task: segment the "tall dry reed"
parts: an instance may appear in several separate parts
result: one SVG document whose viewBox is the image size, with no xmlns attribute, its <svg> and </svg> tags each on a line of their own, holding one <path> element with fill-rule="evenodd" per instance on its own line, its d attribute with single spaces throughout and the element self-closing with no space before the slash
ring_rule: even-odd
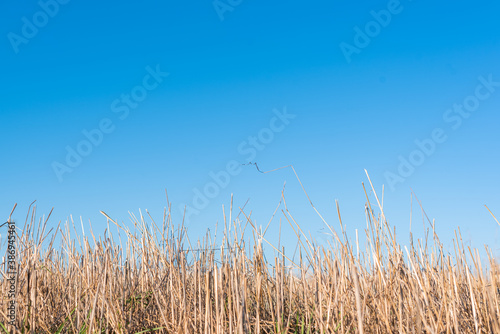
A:
<svg viewBox="0 0 500 334">
<path fill-rule="evenodd" d="M 395 230 L 388 225 L 378 198 L 375 194 L 376 212 L 367 196 L 366 211 L 367 223 L 365 249 L 360 251 L 361 244 L 348 239 L 339 212 L 340 232 L 328 225 L 333 237 L 328 247 L 319 246 L 309 239 L 287 208 L 284 196 L 281 208 L 282 219 L 295 229 L 298 245 L 298 255 L 293 260 L 266 240 L 264 233 L 242 209 L 239 219 L 224 216 L 223 244 L 215 248 L 210 235 L 195 244 L 191 244 L 184 227 L 173 225 L 169 204 L 165 212 L 162 224 L 158 225 L 150 216 L 134 218 L 134 231 L 121 226 L 105 214 L 111 226 L 115 225 L 120 233 L 107 232 L 102 236 L 78 234 L 72 221 L 52 231 L 47 231 L 47 221 L 36 221 L 34 206 L 22 230 L 18 232 L 18 289 L 17 330 L 26 333 L 140 333 L 151 332 L 174 333 L 500 333 L 500 278 L 496 262 L 487 248 L 488 260 L 482 263 L 478 251 L 464 246 L 458 230 L 454 244 L 454 254 L 447 254 L 435 233 L 423 240 L 411 241 L 406 248 L 396 242 Z M 0 289 L 0 331 L 9 331 L 6 318 L 7 288 L 4 259 Z M 267 261 L 263 249 L 273 249 L 277 256 Z M 242 235 L 246 225 L 251 228 L 252 237 L 248 239 Z M 61 245 L 55 247 L 58 237 Z"/>
</svg>

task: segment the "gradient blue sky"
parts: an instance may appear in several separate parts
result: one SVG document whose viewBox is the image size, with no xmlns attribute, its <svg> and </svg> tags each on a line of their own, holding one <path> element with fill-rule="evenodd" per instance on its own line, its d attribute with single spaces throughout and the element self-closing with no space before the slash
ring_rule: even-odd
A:
<svg viewBox="0 0 500 334">
<path fill-rule="evenodd" d="M 347 61 L 340 47 L 341 43 L 355 44 L 355 26 L 363 30 L 374 18 L 370 11 L 386 10 L 392 1 L 364 1 L 260 2 L 243 0 L 220 18 L 211 1 L 144 1 L 139 3 L 66 0 L 36 33 L 13 47 L 12 35 L 23 36 L 23 24 L 43 19 L 40 3 L 7 0 L 0 3 L 0 57 L 0 106 L 2 170 L 0 174 L 0 211 L 5 221 L 14 203 L 19 203 L 14 218 L 23 223 L 29 203 L 37 199 L 39 215 L 46 214 L 54 207 L 51 226 L 69 218 L 91 220 L 95 230 L 102 233 L 107 222 L 99 210 L 128 225 L 128 213 L 146 209 L 161 222 L 167 188 L 176 222 L 183 216 L 179 206 L 192 204 L 195 189 L 202 189 L 211 180 L 208 173 L 224 170 L 229 161 L 247 162 L 237 146 L 269 125 L 276 108 L 297 116 L 253 159 L 263 171 L 293 164 L 316 207 L 333 227 L 339 227 L 334 203 L 337 198 L 349 232 L 365 229 L 363 181 L 366 185 L 366 168 L 379 192 L 386 183 L 385 208 L 390 224 L 395 225 L 402 242 L 408 239 L 411 189 L 417 194 L 430 218 L 435 218 L 437 231 L 447 246 L 456 227 L 460 225 L 464 240 L 479 248 L 485 243 L 500 251 L 499 228 L 484 206 L 500 216 L 499 188 L 500 86 L 455 130 L 443 118 L 447 110 L 474 94 L 480 77 L 500 81 L 499 3 L 495 1 L 430 2 L 402 0 L 390 23 L 373 34 L 368 44 Z M 233 192 L 235 211 L 250 198 L 247 208 L 259 224 L 266 225 L 280 199 L 285 180 L 288 205 L 300 224 L 321 242 L 327 241 L 320 218 L 316 217 L 290 168 L 263 175 L 248 165 L 197 215 L 192 215 L 187 225 L 193 240 L 222 220 L 222 204 L 228 206 Z M 110 119 L 114 127 L 80 164 L 60 182 L 52 166 L 55 161 L 65 164 L 67 146 L 74 148 L 85 138 L 81 131 L 95 129 L 103 119 Z M 400 155 L 407 158 L 417 147 L 414 141 L 430 138 L 434 128 L 442 128 L 447 138 L 410 176 L 390 190 L 385 172 L 397 173 Z M 113 110 L 112 102 L 141 85 L 149 67 L 170 73 L 123 121 Z M 284 221 L 282 239 L 289 248 L 295 245 L 294 236 Z M 417 237 L 423 237 L 422 216 L 415 214 L 413 230 Z M 267 237 L 276 244 L 279 221 L 274 221 Z"/>
</svg>

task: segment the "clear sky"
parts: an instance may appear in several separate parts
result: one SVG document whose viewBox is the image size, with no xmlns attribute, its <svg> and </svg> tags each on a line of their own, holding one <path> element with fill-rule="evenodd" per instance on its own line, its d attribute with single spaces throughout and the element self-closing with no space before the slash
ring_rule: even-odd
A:
<svg viewBox="0 0 500 334">
<path fill-rule="evenodd" d="M 194 240 L 222 219 L 222 205 L 228 206 L 234 193 L 234 214 L 249 200 L 245 209 L 259 225 L 266 225 L 279 201 L 285 181 L 287 204 L 300 225 L 321 243 L 327 240 L 321 220 L 314 214 L 290 167 L 266 175 L 243 163 L 254 162 L 264 171 L 293 164 L 316 207 L 333 227 L 338 227 L 335 205 L 337 199 L 348 231 L 365 228 L 363 187 L 366 168 L 379 192 L 385 184 L 385 210 L 390 223 L 396 227 L 402 242 L 408 240 L 411 188 L 415 192 L 446 245 L 453 238 L 453 230 L 460 225 L 464 241 L 478 247 L 487 244 L 500 252 L 499 228 L 484 205 L 500 216 L 500 130 L 500 42 L 499 3 L 495 1 L 353 1 L 267 2 L 240 0 L 110 2 L 68 0 L 4 1 L 0 5 L 0 74 L 1 171 L 0 176 L 0 211 L 5 221 L 14 203 L 19 203 L 14 218 L 23 223 L 30 203 L 37 199 L 39 216 L 54 208 L 51 227 L 73 215 L 74 220 L 92 221 L 95 231 L 102 232 L 107 222 L 99 210 L 131 226 L 128 214 L 148 211 L 161 222 L 167 189 L 175 222 L 180 222 L 184 205 L 189 217 L 186 224 Z M 293 248 L 295 237 L 284 220 L 282 242 Z M 414 234 L 423 237 L 422 219 L 414 205 Z M 266 236 L 272 243 L 278 243 L 279 220 L 275 220 Z"/>
</svg>

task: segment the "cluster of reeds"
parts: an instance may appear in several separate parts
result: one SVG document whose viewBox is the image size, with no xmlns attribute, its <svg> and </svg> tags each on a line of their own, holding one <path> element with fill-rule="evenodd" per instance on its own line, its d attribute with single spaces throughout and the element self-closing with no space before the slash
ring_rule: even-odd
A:
<svg viewBox="0 0 500 334">
<path fill-rule="evenodd" d="M 135 228 L 131 231 L 103 213 L 112 227 L 116 226 L 119 233 L 110 234 L 108 229 L 102 237 L 77 233 L 72 221 L 52 231 L 46 231 L 46 222 L 36 221 L 34 208 L 18 237 L 17 330 L 24 333 L 140 333 L 151 332 L 174 333 L 500 333 L 500 278 L 497 265 L 489 250 L 487 263 L 482 262 L 477 251 L 464 246 L 458 231 L 454 244 L 454 254 L 447 254 L 436 235 L 412 242 L 405 248 L 396 242 L 395 231 L 386 222 L 382 208 L 375 194 L 377 214 L 367 197 L 366 211 L 367 219 L 366 240 L 363 246 L 348 239 L 339 213 L 340 233 L 327 224 L 333 236 L 329 246 L 319 246 L 309 239 L 283 203 L 279 215 L 295 229 L 299 249 L 295 259 L 274 247 L 242 209 L 239 219 L 224 216 L 224 234 L 222 243 L 216 247 L 209 236 L 192 245 L 184 228 L 173 224 L 168 205 L 161 225 L 157 224 L 150 216 L 134 218 Z M 1 305 L 0 314 L 0 332 L 10 330 L 6 320 L 7 284 L 3 276 L 0 286 Z M 250 229 L 250 239 L 243 236 L 246 226 Z M 271 260 L 265 260 L 270 251 L 277 255 Z M 59 247 L 54 247 L 57 237 L 61 239 Z"/>
</svg>

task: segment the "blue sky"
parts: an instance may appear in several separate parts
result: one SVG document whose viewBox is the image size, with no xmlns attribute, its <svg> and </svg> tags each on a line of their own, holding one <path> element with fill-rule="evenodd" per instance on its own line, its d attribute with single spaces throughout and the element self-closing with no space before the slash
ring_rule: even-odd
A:
<svg viewBox="0 0 500 334">
<path fill-rule="evenodd" d="M 0 3 L 1 98 L 0 103 L 2 170 L 0 174 L 0 208 L 5 221 L 14 203 L 19 203 L 14 218 L 23 223 L 29 203 L 37 199 L 39 215 L 48 213 L 53 206 L 52 226 L 69 218 L 91 220 L 95 230 L 102 233 L 107 221 L 98 213 L 101 209 L 117 220 L 129 224 L 128 212 L 148 211 L 160 222 L 168 191 L 174 217 L 179 223 L 185 204 L 194 210 L 186 224 L 194 240 L 222 219 L 222 205 L 228 206 L 233 193 L 235 212 L 250 198 L 246 208 L 259 225 L 266 225 L 278 203 L 285 181 L 287 204 L 299 223 L 322 243 L 326 241 L 321 220 L 313 212 L 290 167 L 266 175 L 243 163 L 256 162 L 263 171 L 293 164 L 316 207 L 333 227 L 338 227 L 334 200 L 338 200 L 348 231 L 365 228 L 363 187 L 366 168 L 378 192 L 385 183 L 385 210 L 390 224 L 395 225 L 402 242 L 408 241 L 411 188 L 418 196 L 446 246 L 459 225 L 465 241 L 475 246 L 490 245 L 495 252 L 500 249 L 499 228 L 484 206 L 500 216 L 499 188 L 500 87 L 498 3 L 493 1 L 434 2 L 419 0 L 347 2 L 339 1 L 286 2 L 278 3 L 232 0 L 185 2 L 146 1 L 135 3 L 64 0 L 21 3 L 10 0 Z M 283 239 L 288 248 L 295 246 L 293 231 L 283 222 Z M 278 242 L 279 220 L 275 220 L 266 236 L 273 243 Z M 415 213 L 413 231 L 418 238 L 423 236 L 421 217 Z M 196 204 L 197 190 L 206 198 Z M 219 177 L 219 185 L 211 178 L 211 172 Z M 80 156 L 69 160 L 69 150 Z M 453 107 L 466 104 L 468 110 Z"/>
</svg>

